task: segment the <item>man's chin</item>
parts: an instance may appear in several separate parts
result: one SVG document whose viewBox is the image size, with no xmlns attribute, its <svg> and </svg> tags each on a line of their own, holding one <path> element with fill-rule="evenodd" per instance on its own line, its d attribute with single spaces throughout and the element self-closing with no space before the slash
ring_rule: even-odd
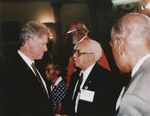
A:
<svg viewBox="0 0 150 116">
<path fill-rule="evenodd" d="M 75 69 L 77 70 L 81 70 L 81 68 L 80 67 L 75 65 Z"/>
<path fill-rule="evenodd" d="M 75 67 L 79 67 L 76 62 L 75 64 L 74 62 Z"/>
</svg>

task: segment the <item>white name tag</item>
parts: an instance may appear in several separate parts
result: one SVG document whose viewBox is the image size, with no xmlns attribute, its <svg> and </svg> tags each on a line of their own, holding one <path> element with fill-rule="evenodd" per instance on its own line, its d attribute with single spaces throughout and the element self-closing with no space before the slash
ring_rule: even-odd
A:
<svg viewBox="0 0 150 116">
<path fill-rule="evenodd" d="M 92 91 L 82 89 L 81 92 L 80 96 L 80 100 L 88 101 L 89 102 L 93 102 L 95 93 L 96 92 Z"/>
</svg>

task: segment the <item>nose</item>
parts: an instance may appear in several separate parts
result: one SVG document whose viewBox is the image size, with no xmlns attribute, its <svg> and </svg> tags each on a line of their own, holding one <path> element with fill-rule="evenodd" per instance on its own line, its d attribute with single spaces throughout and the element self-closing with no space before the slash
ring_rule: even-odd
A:
<svg viewBox="0 0 150 116">
<path fill-rule="evenodd" d="M 72 58 L 77 57 L 75 52 L 71 55 L 74 57 Z"/>
<path fill-rule="evenodd" d="M 76 53 L 75 53 L 72 55 L 73 59 L 74 60 L 78 58 Z"/>
</svg>

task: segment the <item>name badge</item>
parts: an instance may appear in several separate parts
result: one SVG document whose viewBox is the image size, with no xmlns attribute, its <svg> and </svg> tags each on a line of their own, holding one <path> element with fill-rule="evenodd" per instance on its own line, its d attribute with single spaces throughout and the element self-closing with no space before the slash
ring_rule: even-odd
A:
<svg viewBox="0 0 150 116">
<path fill-rule="evenodd" d="M 92 91 L 82 89 L 81 92 L 80 96 L 80 100 L 88 101 L 89 102 L 93 102 L 95 93 L 96 92 Z"/>
</svg>

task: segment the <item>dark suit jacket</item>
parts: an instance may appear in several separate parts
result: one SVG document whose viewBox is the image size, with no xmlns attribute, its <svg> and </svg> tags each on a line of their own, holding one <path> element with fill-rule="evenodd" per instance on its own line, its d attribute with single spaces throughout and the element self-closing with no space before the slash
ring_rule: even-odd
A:
<svg viewBox="0 0 150 116">
<path fill-rule="evenodd" d="M 48 97 L 45 95 L 41 87 L 34 74 L 28 66 L 24 61 L 19 55 L 20 54 L 16 54 L 16 55 L 10 62 L 4 63 L 0 66 L 3 66 L 1 70 L 0 85 L 0 95 L 1 99 L 0 104 L 0 115 L 3 116 L 9 116 L 7 115 L 14 116 L 50 116 L 50 106 Z"/>
<path fill-rule="evenodd" d="M 120 91 L 117 89 L 116 88 L 115 84 L 118 84 L 113 80 L 116 78 L 112 73 L 105 69 L 100 66 L 101 65 L 96 64 L 95 65 L 89 75 L 82 89 L 84 89 L 88 87 L 88 90 L 96 92 L 95 93 L 94 100 L 93 102 L 89 102 L 81 100 L 79 100 L 77 116 L 113 116 L 115 112 L 115 104 L 118 97 Z M 75 85 L 78 79 L 79 72 L 75 72 L 72 77 L 71 83 L 68 90 L 68 93 L 63 103 L 62 108 L 62 114 L 76 115 L 74 113 L 74 109 L 72 99 L 72 97 Z"/>
</svg>

